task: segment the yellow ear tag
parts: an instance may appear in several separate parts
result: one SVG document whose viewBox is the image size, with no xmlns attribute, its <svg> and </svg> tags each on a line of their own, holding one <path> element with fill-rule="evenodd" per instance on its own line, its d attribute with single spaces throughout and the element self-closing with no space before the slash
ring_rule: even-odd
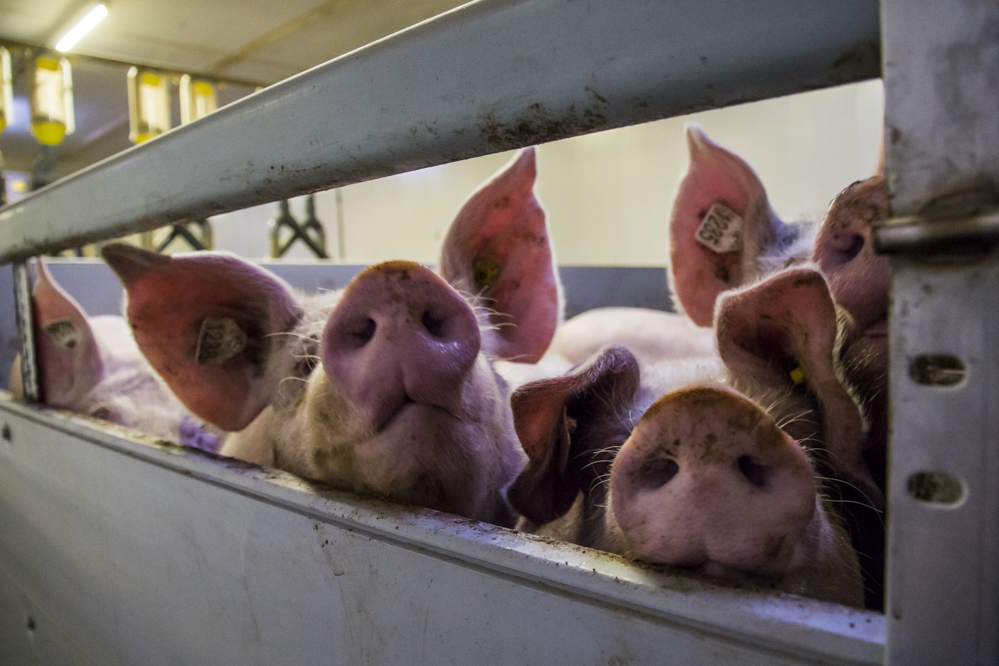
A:
<svg viewBox="0 0 999 666">
<path fill-rule="evenodd" d="M 800 365 L 790 372 L 790 376 L 795 384 L 801 384 L 804 380 L 804 375 Z"/>
</svg>

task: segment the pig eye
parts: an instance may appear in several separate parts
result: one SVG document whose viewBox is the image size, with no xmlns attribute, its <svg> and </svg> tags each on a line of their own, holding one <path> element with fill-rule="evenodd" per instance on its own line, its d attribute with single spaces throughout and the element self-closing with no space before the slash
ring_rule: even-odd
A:
<svg viewBox="0 0 999 666">
<path fill-rule="evenodd" d="M 649 488 L 653 489 L 661 487 L 673 479 L 679 470 L 678 465 L 675 460 L 668 458 L 645 462 L 640 469 L 643 485 Z"/>
<path fill-rule="evenodd" d="M 765 466 L 756 463 L 751 456 L 743 455 L 738 458 L 737 463 L 738 469 L 747 480 L 754 486 L 758 488 L 764 488 L 767 484 L 769 473 L 769 469 Z"/>
<path fill-rule="evenodd" d="M 863 237 L 858 234 L 853 234 L 849 239 L 849 244 L 841 249 L 835 249 L 833 253 L 837 262 L 837 266 L 845 264 L 850 262 L 860 253 L 864 246 L 865 242 Z"/>
<path fill-rule="evenodd" d="M 421 318 L 421 322 L 425 329 L 433 336 L 439 338 L 444 338 L 446 335 L 446 326 L 445 326 L 447 319 L 443 317 L 438 318 L 433 316 L 430 311 L 426 311 Z"/>
</svg>

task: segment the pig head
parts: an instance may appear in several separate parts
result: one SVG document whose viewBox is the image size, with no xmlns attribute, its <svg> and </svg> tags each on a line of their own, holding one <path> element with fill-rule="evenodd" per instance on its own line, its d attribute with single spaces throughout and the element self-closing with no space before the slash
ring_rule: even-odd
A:
<svg viewBox="0 0 999 666">
<path fill-rule="evenodd" d="M 445 240 L 441 264 L 443 278 L 421 265 L 403 261 L 381 263 L 362 272 L 341 292 L 303 298 L 270 272 L 225 253 L 196 253 L 164 257 L 123 245 L 106 246 L 103 254 L 128 291 L 127 315 L 139 346 L 162 377 L 193 412 L 232 433 L 222 453 L 278 467 L 343 488 L 443 510 L 499 524 L 511 524 L 514 518 L 502 494 L 523 464 L 508 403 L 509 387 L 492 366 L 497 359 L 532 362 L 542 358 L 560 318 L 559 288 L 543 211 L 532 193 L 536 170 L 534 151 L 528 148 L 465 202 Z"/>
<path fill-rule="evenodd" d="M 857 558 L 835 515 L 821 500 L 832 459 L 846 462 L 854 474 L 864 433 L 864 417 L 835 367 L 835 350 L 842 336 L 837 312 L 823 277 L 812 268 L 786 270 L 752 287 L 726 295 L 719 304 L 718 359 L 684 360 L 644 367 L 625 349 L 611 346 L 569 375 L 522 386 L 512 398 L 516 428 L 530 461 L 508 493 L 513 505 L 543 533 L 648 561 L 694 568 L 710 575 L 769 581 L 779 589 L 854 605 L 863 603 Z"/>
</svg>

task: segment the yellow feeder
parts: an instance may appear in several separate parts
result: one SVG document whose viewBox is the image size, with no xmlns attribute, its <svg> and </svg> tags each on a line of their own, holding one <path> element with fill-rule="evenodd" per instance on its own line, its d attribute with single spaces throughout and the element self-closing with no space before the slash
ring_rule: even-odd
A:
<svg viewBox="0 0 999 666">
<path fill-rule="evenodd" d="M 215 86 L 207 81 L 194 79 L 189 75 L 185 74 L 181 77 L 179 88 L 181 124 L 185 124 L 203 117 L 217 109 L 217 102 Z"/>
<path fill-rule="evenodd" d="M 65 58 L 56 58 L 49 56 L 40 56 L 33 61 L 28 79 L 32 130 L 39 143 L 45 146 L 57 146 L 66 135 L 72 134 L 75 129 L 75 120 L 73 108 L 72 82 L 70 64 Z"/>
<path fill-rule="evenodd" d="M 7 49 L 0 47 L 0 132 L 2 132 L 7 125 L 13 123 L 12 73 L 10 56 Z"/>
<path fill-rule="evenodd" d="M 169 78 L 164 75 L 132 66 L 128 73 L 128 86 L 130 129 L 130 140 L 134 143 L 140 143 L 168 131 L 171 126 Z"/>
</svg>

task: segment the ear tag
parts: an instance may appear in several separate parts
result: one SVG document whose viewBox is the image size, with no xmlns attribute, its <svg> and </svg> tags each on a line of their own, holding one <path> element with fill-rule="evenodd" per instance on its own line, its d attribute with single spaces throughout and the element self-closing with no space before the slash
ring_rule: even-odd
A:
<svg viewBox="0 0 999 666">
<path fill-rule="evenodd" d="M 802 370 L 800 366 L 798 366 L 790 372 L 790 376 L 792 380 L 795 384 L 801 384 L 804 380 L 804 375 Z"/>
<path fill-rule="evenodd" d="M 220 364 L 238 354 L 246 347 L 247 337 L 245 333 L 233 319 L 209 317 L 203 320 L 196 353 L 196 361 L 198 365 L 213 364 Z"/>
<path fill-rule="evenodd" d="M 734 252 L 742 250 L 742 218 L 722 203 L 715 203 L 708 211 L 695 233 L 696 240 L 703 245 L 716 253 Z"/>
<path fill-rule="evenodd" d="M 72 351 L 76 347 L 80 340 L 81 335 L 75 324 L 70 319 L 63 319 L 48 324 L 43 327 L 47 334 L 57 346 L 67 351 Z"/>
</svg>

